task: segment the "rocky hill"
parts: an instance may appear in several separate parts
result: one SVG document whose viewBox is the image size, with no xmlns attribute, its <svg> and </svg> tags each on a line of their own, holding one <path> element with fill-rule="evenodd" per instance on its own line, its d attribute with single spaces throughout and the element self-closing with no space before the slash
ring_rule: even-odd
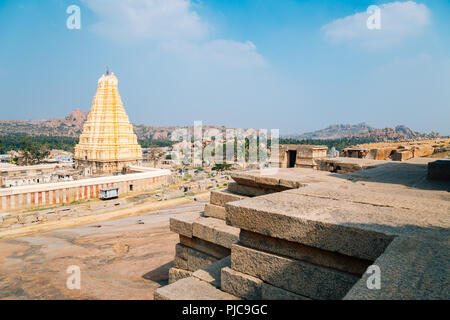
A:
<svg viewBox="0 0 450 320">
<path fill-rule="evenodd" d="M 87 118 L 88 112 L 76 109 L 64 118 L 59 120 L 58 118 L 47 120 L 33 120 L 29 121 L 23 120 L 0 120 L 0 135 L 19 134 L 24 134 L 32 136 L 60 136 L 77 137 L 82 133 L 83 125 Z M 142 125 L 134 125 L 134 131 L 139 139 L 153 139 L 170 140 L 171 133 L 177 129 L 183 128 L 187 128 L 192 136 L 193 132 L 193 127 L 166 126 L 162 127 L 149 126 L 141 124 Z M 212 128 L 218 130 L 224 134 L 226 128 L 222 126 L 213 126 L 203 125 L 204 130 Z"/>
<path fill-rule="evenodd" d="M 407 127 L 402 125 L 392 128 L 377 129 L 370 126 L 366 123 L 360 123 L 355 125 L 345 124 L 341 124 L 333 125 L 321 130 L 307 133 L 284 136 L 284 138 L 291 138 L 300 140 L 309 139 L 318 139 L 327 140 L 356 137 L 359 138 L 367 138 L 377 141 L 405 140 L 426 138 L 431 139 L 439 137 L 437 133 L 424 134 L 413 131 Z M 61 136 L 78 137 L 82 131 L 83 125 L 87 117 L 88 113 L 77 108 L 63 119 L 37 120 L 28 121 L 18 120 L 0 121 L 0 135 L 17 134 L 56 136 Z M 171 126 L 159 127 L 142 125 L 134 125 L 134 131 L 137 135 L 139 139 L 153 139 L 170 140 L 171 133 L 177 129 L 182 128 L 188 128 L 192 136 L 194 127 L 185 127 Z M 204 125 L 202 129 L 216 129 L 225 134 L 225 126 L 210 126 Z"/>
<path fill-rule="evenodd" d="M 389 128 L 377 129 L 370 126 L 366 123 L 360 123 L 355 125 L 347 124 L 340 124 L 332 125 L 324 129 L 302 134 L 297 134 L 286 136 L 286 138 L 291 138 L 300 140 L 311 139 L 329 140 L 345 138 L 367 138 L 376 141 L 390 141 L 399 140 L 424 139 L 431 139 L 439 137 L 438 133 L 433 132 L 429 134 L 420 133 L 412 130 L 404 125 L 400 125 L 393 128 Z"/>
<path fill-rule="evenodd" d="M 88 113 L 79 109 L 76 109 L 63 119 L 57 118 L 46 120 L 33 120 L 29 121 L 21 120 L 0 120 L 0 135 L 15 134 L 23 134 L 32 135 L 61 136 L 78 137 L 81 132 Z"/>
</svg>

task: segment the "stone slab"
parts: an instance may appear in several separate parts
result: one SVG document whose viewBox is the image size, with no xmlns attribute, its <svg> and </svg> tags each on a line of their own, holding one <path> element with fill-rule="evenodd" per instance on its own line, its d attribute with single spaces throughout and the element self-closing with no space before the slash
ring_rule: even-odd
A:
<svg viewBox="0 0 450 320">
<path fill-rule="evenodd" d="M 196 212 L 194 213 L 180 214 L 175 217 L 170 218 L 170 230 L 173 232 L 183 235 L 187 237 L 192 237 L 192 230 L 193 222 L 200 218 L 201 218 L 201 214 Z"/>
<path fill-rule="evenodd" d="M 233 226 L 257 233 L 306 245 L 329 251 L 333 251 L 349 256 L 373 261 L 382 253 L 395 236 L 401 235 L 421 237 L 430 237 L 436 239 L 445 239 L 449 236 L 450 216 L 439 212 L 424 214 L 420 212 L 404 208 L 389 207 L 365 203 L 359 203 L 352 200 L 342 199 L 337 199 L 321 196 L 301 194 L 301 189 L 295 192 L 291 190 L 244 200 L 227 204 L 227 223 Z"/>
<path fill-rule="evenodd" d="M 231 249 L 232 244 L 236 243 L 239 238 L 239 229 L 231 226 L 227 225 L 225 221 L 218 219 L 208 217 L 204 217 L 206 218 L 199 219 L 193 222 L 193 236 L 207 241 L 227 248 Z"/>
<path fill-rule="evenodd" d="M 223 206 L 219 206 L 212 204 L 206 204 L 205 207 L 204 212 L 204 216 L 206 217 L 210 217 L 218 219 L 225 220 L 226 218 L 226 211 L 224 207 Z"/>
<path fill-rule="evenodd" d="M 233 172 L 230 177 L 239 184 L 249 186 L 260 188 L 264 188 L 280 191 L 294 188 L 298 188 L 307 184 L 312 183 L 337 180 L 338 178 L 334 177 L 331 173 L 323 171 L 318 171 L 313 169 L 297 168 L 277 168 L 270 174 L 262 174 L 260 170 L 254 170 L 242 172 Z"/>
<path fill-rule="evenodd" d="M 234 182 L 230 182 L 228 185 L 228 189 L 227 190 L 232 193 L 241 195 L 249 197 L 259 196 L 272 193 L 274 192 L 278 192 L 277 190 L 271 189 L 267 189 L 238 184 L 238 183 Z"/>
<path fill-rule="evenodd" d="M 380 289 L 368 289 L 367 282 L 372 273 L 365 273 L 361 279 L 357 282 L 343 299 L 351 300 L 448 300 L 450 296 L 450 252 L 448 248 L 448 238 L 446 242 L 434 241 L 426 241 L 405 237 L 398 237 L 389 245 L 385 252 L 373 263 L 380 268 Z"/>
<path fill-rule="evenodd" d="M 218 259 L 204 253 L 183 245 L 179 243 L 176 246 L 176 254 L 174 260 L 174 267 L 181 269 L 185 269 L 186 270 L 195 272 L 197 270 L 204 268 L 210 264 L 216 262 Z"/>
<path fill-rule="evenodd" d="M 396 150 L 396 152 L 395 150 L 391 156 L 391 159 L 395 161 L 405 161 L 414 157 L 414 155 L 413 151 L 406 150 L 404 151 L 400 151 Z"/>
<path fill-rule="evenodd" d="M 250 300 L 310 300 L 310 299 L 268 284 L 259 279 L 234 270 L 228 267 L 222 268 L 222 290 L 236 296 Z"/>
<path fill-rule="evenodd" d="M 220 289 L 221 283 L 221 269 L 231 265 L 230 255 L 218 261 L 213 263 L 202 269 L 195 271 L 192 275 L 197 278 L 206 282 Z"/>
<path fill-rule="evenodd" d="M 288 257 L 321 266 L 330 268 L 360 276 L 365 272 L 368 266 L 373 263 L 370 261 L 347 256 L 334 252 L 327 251 L 298 243 L 276 238 L 266 236 L 248 231 L 242 229 L 240 233 L 239 244 L 254 249 Z"/>
<path fill-rule="evenodd" d="M 433 180 L 427 179 L 427 171 L 428 163 L 436 160 L 432 158 L 413 158 L 409 160 L 401 162 L 391 161 L 368 170 L 364 170 L 343 175 L 342 178 L 350 180 L 357 183 L 371 185 L 377 188 L 390 190 L 393 192 L 409 193 L 411 191 L 416 191 L 416 193 L 423 193 L 432 198 L 441 198 L 443 193 L 447 195 L 450 190 L 450 183 L 446 181 Z M 433 191 L 431 192 L 422 192 L 424 191 Z"/>
<path fill-rule="evenodd" d="M 179 235 L 180 243 L 184 245 L 207 254 L 216 258 L 221 259 L 230 255 L 231 254 L 231 250 L 222 246 L 200 239 L 195 237 L 191 238 L 181 235 Z"/>
<path fill-rule="evenodd" d="M 226 203 L 241 200 L 247 198 L 246 196 L 242 196 L 240 195 L 234 194 L 226 190 L 220 191 L 213 190 L 211 193 L 210 198 L 210 202 L 211 204 L 219 206 L 224 207 Z"/>
<path fill-rule="evenodd" d="M 221 270 L 221 289 L 226 292 L 239 297 L 250 300 L 262 300 L 261 289 L 263 281 L 257 278 L 234 270 L 228 267 L 226 267 Z"/>
<path fill-rule="evenodd" d="M 348 202 L 370 204 L 375 206 L 396 208 L 401 209 L 406 209 L 416 211 L 416 214 L 423 215 L 423 213 L 445 215 L 450 212 L 450 194 L 443 195 L 441 199 L 429 198 L 428 196 L 430 192 L 418 190 L 409 190 L 406 192 L 394 192 L 388 188 L 371 187 L 370 185 L 365 185 L 344 180 L 339 183 L 322 183 L 312 184 L 298 189 L 286 191 L 288 193 L 309 196 L 320 197 L 330 199 L 347 201 Z"/>
<path fill-rule="evenodd" d="M 193 272 L 188 270 L 187 270 L 173 267 L 169 269 L 169 284 L 171 284 L 181 279 L 186 278 L 192 276 Z"/>
<path fill-rule="evenodd" d="M 359 279 L 359 277 L 332 269 L 317 266 L 309 263 L 248 248 L 236 244 L 232 246 L 231 263 L 231 268 L 236 271 L 247 274 L 260 279 L 267 283 L 279 288 L 313 299 L 342 299 L 351 288 Z"/>
<path fill-rule="evenodd" d="M 218 289 L 210 284 L 198 279 L 194 277 L 190 277 L 179 280 L 172 284 L 156 289 L 154 297 L 155 300 L 239 300 L 239 298 L 222 291 Z"/>
</svg>

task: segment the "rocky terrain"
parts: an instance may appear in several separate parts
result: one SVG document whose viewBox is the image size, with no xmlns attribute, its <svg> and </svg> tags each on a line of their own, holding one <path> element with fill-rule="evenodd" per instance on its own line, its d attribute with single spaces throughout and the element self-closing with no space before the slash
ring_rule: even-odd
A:
<svg viewBox="0 0 450 320">
<path fill-rule="evenodd" d="M 57 118 L 46 120 L 33 120 L 29 121 L 23 120 L 0 120 L 0 135 L 16 134 L 21 133 L 29 135 L 63 136 L 78 137 L 81 132 L 88 113 L 79 109 L 76 109 L 63 119 Z"/>
<path fill-rule="evenodd" d="M 0 135 L 17 134 L 25 134 L 33 136 L 41 135 L 48 136 L 61 136 L 78 137 L 82 131 L 83 125 L 87 118 L 88 112 L 76 109 L 64 118 L 60 119 L 56 118 L 48 120 L 33 120 L 29 121 L 25 120 L 0 120 Z M 170 140 L 171 133 L 177 129 L 184 128 L 188 128 L 192 136 L 193 132 L 193 127 L 168 126 L 162 127 L 149 126 L 142 124 L 138 125 L 134 125 L 134 131 L 139 139 L 153 139 Z M 202 129 L 218 129 L 220 132 L 225 133 L 225 127 L 221 126 L 212 126 L 204 125 Z"/>
<path fill-rule="evenodd" d="M 377 141 L 410 140 L 411 139 L 432 139 L 440 137 L 438 133 L 432 132 L 429 134 L 425 134 L 413 131 L 409 128 L 403 125 L 396 126 L 395 128 L 389 128 L 377 129 L 370 126 L 366 123 L 360 123 L 355 125 L 347 124 L 340 124 L 332 125 L 324 129 L 302 134 L 286 136 L 292 138 L 300 140 L 309 139 L 314 139 L 329 140 L 345 138 L 368 138 Z"/>
<path fill-rule="evenodd" d="M 307 133 L 284 136 L 284 138 L 291 138 L 300 140 L 309 139 L 316 139 L 329 140 L 345 138 L 367 138 L 377 141 L 410 140 L 413 139 L 431 139 L 438 138 L 440 134 L 433 132 L 426 134 L 416 132 L 403 125 L 399 125 L 394 128 L 377 129 L 370 126 L 366 123 L 360 123 L 355 125 L 347 124 L 342 124 L 332 125 L 327 128 Z M 62 119 L 38 120 L 25 121 L 27 120 L 0 120 L 0 135 L 15 134 L 21 133 L 29 135 L 63 136 L 78 137 L 82 131 L 83 125 L 87 117 L 88 112 L 77 109 Z M 141 125 L 134 125 L 134 131 L 137 135 L 139 139 L 151 139 L 170 140 L 171 133 L 177 129 L 184 128 L 188 128 L 192 136 L 194 127 L 167 126 L 161 127 Z M 204 125 L 202 129 L 216 129 L 224 134 L 226 129 L 224 126 L 214 126 Z"/>
</svg>

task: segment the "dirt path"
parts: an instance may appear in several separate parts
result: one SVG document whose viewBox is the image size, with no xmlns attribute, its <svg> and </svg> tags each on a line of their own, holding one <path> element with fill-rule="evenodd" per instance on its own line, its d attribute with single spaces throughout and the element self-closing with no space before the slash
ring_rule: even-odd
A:
<svg viewBox="0 0 450 320">
<path fill-rule="evenodd" d="M 8 239 L 0 239 L 0 299 L 152 299 L 154 290 L 158 287 L 167 283 L 168 270 L 171 266 L 178 237 L 175 233 L 169 231 L 169 218 L 181 213 L 202 211 L 206 202 L 195 202 L 183 204 L 170 208 L 147 212 L 137 215 L 42 233 Z M 79 266 L 81 273 L 81 289 L 72 290 L 67 289 L 66 282 L 68 277 L 67 268 L 72 265 Z"/>
</svg>

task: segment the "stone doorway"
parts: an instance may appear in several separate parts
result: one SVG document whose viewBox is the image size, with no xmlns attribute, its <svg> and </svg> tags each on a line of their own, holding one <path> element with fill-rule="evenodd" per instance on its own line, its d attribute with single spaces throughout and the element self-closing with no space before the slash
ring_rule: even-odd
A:
<svg viewBox="0 0 450 320">
<path fill-rule="evenodd" d="M 288 153 L 288 168 L 292 168 L 295 167 L 296 159 L 297 155 L 297 151 L 295 150 L 289 150 Z"/>
</svg>

